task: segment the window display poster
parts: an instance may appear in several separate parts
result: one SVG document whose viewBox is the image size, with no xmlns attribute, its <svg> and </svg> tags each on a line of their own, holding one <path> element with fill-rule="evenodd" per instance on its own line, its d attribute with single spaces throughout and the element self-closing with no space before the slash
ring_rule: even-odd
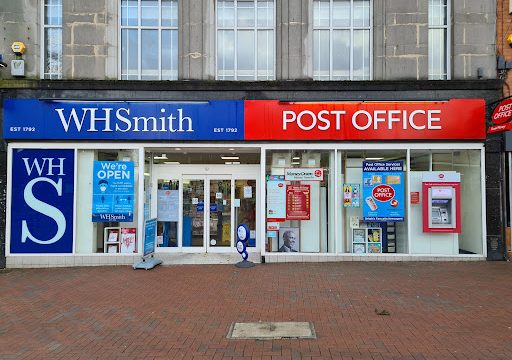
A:
<svg viewBox="0 0 512 360">
<path fill-rule="evenodd" d="M 270 176 L 267 180 L 267 221 L 274 222 L 284 222 L 286 219 L 286 184 L 284 180 L 284 176 Z"/>
<path fill-rule="evenodd" d="M 310 185 L 286 185 L 286 220 L 310 220 L 310 207 L 311 201 L 310 196 L 311 192 L 310 189 Z"/>
<path fill-rule="evenodd" d="M 363 219 L 366 221 L 391 221 L 395 222 L 404 220 L 404 184 L 403 161 L 363 161 Z"/>
<path fill-rule="evenodd" d="M 244 198 L 252 198 L 252 186 L 244 186 L 243 189 L 244 194 Z"/>
<path fill-rule="evenodd" d="M 179 190 L 157 190 L 157 217 L 158 221 L 173 222 L 178 222 L 179 216 Z"/>
<path fill-rule="evenodd" d="M 343 184 L 343 206 L 346 208 L 356 208 L 360 207 L 360 184 Z"/>
<path fill-rule="evenodd" d="M 135 253 L 136 251 L 136 228 L 122 228 L 121 231 L 120 244 L 121 242 L 121 253 Z"/>
<path fill-rule="evenodd" d="M 278 248 L 279 246 L 278 252 L 299 252 L 300 248 L 300 228 L 290 227 L 285 228 L 283 227 L 279 229 Z"/>
<path fill-rule="evenodd" d="M 68 254 L 73 252 L 73 229 L 74 217 L 73 213 L 74 195 L 74 183 L 75 151 L 71 149 L 24 149 L 14 148 L 12 154 L 11 197 L 10 222 L 10 254 L 37 254 L 64 253 Z"/>
<path fill-rule="evenodd" d="M 134 200 L 134 163 L 130 161 L 94 161 L 93 170 L 93 187 L 92 222 L 133 222 Z"/>
</svg>

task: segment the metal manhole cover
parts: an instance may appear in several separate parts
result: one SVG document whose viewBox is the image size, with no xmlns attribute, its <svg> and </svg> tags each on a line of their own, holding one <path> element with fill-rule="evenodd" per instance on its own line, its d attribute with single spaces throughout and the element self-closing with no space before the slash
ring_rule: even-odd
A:
<svg viewBox="0 0 512 360">
<path fill-rule="evenodd" d="M 284 339 L 316 339 L 316 336 L 313 324 L 309 322 L 266 322 L 244 323 L 237 323 L 232 324 L 228 333 L 227 338 L 238 339 L 257 339 L 261 340 Z"/>
</svg>

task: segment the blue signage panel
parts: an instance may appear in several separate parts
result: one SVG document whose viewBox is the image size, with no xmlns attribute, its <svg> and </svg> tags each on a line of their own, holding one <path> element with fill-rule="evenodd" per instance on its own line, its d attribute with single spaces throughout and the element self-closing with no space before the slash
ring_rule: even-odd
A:
<svg viewBox="0 0 512 360">
<path fill-rule="evenodd" d="M 144 234 L 144 251 L 143 256 L 147 256 L 153 253 L 154 253 L 155 249 L 157 229 L 157 220 L 158 219 L 154 218 L 145 221 Z"/>
<path fill-rule="evenodd" d="M 95 161 L 93 169 L 93 186 L 92 219 L 93 222 L 133 222 L 134 200 L 134 163 L 129 161 Z"/>
<path fill-rule="evenodd" d="M 10 240 L 10 253 L 15 254 L 22 254 L 73 253 L 73 235 L 74 169 L 74 150 L 65 149 L 60 150 L 14 149 L 12 163 L 11 227 Z"/>
<path fill-rule="evenodd" d="M 389 161 L 373 162 L 363 161 L 363 219 L 366 221 L 387 221 L 392 222 L 403 221 L 405 212 L 404 193 L 404 184 L 403 161 Z"/>
<path fill-rule="evenodd" d="M 3 133 L 5 139 L 39 139 L 130 140 L 244 140 L 244 101 L 229 101 L 225 100 L 191 103 L 141 102 L 63 102 L 41 101 L 34 99 L 5 99 L 4 104 L 4 124 Z"/>
</svg>

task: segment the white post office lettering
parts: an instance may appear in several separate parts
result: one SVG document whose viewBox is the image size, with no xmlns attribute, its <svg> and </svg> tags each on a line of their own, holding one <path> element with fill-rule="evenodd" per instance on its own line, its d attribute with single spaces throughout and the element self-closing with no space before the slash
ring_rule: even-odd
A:
<svg viewBox="0 0 512 360">
<path fill-rule="evenodd" d="M 328 130 L 332 127 L 337 131 L 342 129 L 342 119 L 347 115 L 347 122 L 351 119 L 352 126 L 357 130 L 364 131 L 368 129 L 379 130 L 393 130 L 399 128 L 405 130 L 409 129 L 418 130 L 439 130 L 443 128 L 440 123 L 441 119 L 441 110 L 425 110 L 419 109 L 410 111 L 393 109 L 389 110 L 374 110 L 370 112 L 366 110 L 358 110 L 348 116 L 345 110 L 323 110 L 316 112 L 309 110 L 304 110 L 298 113 L 292 110 L 284 110 L 282 113 L 282 130 L 288 130 L 295 126 L 302 130 L 307 131 L 315 129 L 322 131 Z"/>
<path fill-rule="evenodd" d="M 288 127 L 287 124 L 296 122 L 298 127 L 303 130 L 307 131 L 311 130 L 316 127 L 318 121 L 318 129 L 322 131 L 328 130 L 331 126 L 331 119 L 327 116 L 331 115 L 335 115 L 335 129 L 340 131 L 341 127 L 341 115 L 346 114 L 346 111 L 340 110 L 330 110 L 332 111 L 322 110 L 316 114 L 309 110 L 302 110 L 298 115 L 293 111 L 283 111 L 282 116 L 282 129 L 286 131 Z"/>
<path fill-rule="evenodd" d="M 441 110 L 413 110 L 409 114 L 407 110 L 374 110 L 373 114 L 364 110 L 357 110 L 352 117 L 352 125 L 357 129 L 363 131 L 368 129 L 371 127 L 376 130 L 390 130 L 395 129 L 394 123 L 400 123 L 403 130 L 410 128 L 417 130 L 422 130 L 426 129 L 431 130 L 439 130 L 443 128 L 441 126 L 433 123 L 439 123 L 441 119 L 440 116 L 436 117 L 433 115 L 441 115 Z M 378 125 L 382 122 L 382 126 Z"/>
<path fill-rule="evenodd" d="M 193 121 L 191 117 L 185 116 L 182 108 L 177 109 L 177 114 L 165 114 L 166 108 L 160 110 L 162 116 L 136 116 L 130 117 L 130 108 L 118 108 L 112 116 L 111 115 L 113 108 L 91 108 L 72 108 L 68 114 L 64 114 L 64 108 L 55 109 L 65 132 L 69 132 L 73 125 L 79 133 L 83 128 L 88 132 L 110 132 L 114 131 L 125 132 L 131 131 L 136 132 L 194 132 L 193 125 Z M 104 127 L 98 126 L 97 122 L 104 122 Z M 101 111 L 104 114 L 100 115 Z"/>
</svg>

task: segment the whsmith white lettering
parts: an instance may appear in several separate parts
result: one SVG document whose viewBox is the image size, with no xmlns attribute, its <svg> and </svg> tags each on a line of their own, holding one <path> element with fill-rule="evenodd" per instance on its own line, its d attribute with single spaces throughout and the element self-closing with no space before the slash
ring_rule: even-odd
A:
<svg viewBox="0 0 512 360">
<path fill-rule="evenodd" d="M 130 116 L 130 108 L 118 108 L 113 115 L 112 108 L 97 108 L 89 107 L 87 108 L 71 109 L 67 115 L 64 111 L 64 108 L 55 109 L 65 132 L 69 132 L 74 127 L 79 133 L 83 128 L 88 132 L 111 132 L 115 131 L 122 132 L 194 132 L 192 118 L 184 115 L 182 108 L 177 109 L 177 114 L 166 114 L 166 109 L 162 108 L 160 116 Z"/>
</svg>

